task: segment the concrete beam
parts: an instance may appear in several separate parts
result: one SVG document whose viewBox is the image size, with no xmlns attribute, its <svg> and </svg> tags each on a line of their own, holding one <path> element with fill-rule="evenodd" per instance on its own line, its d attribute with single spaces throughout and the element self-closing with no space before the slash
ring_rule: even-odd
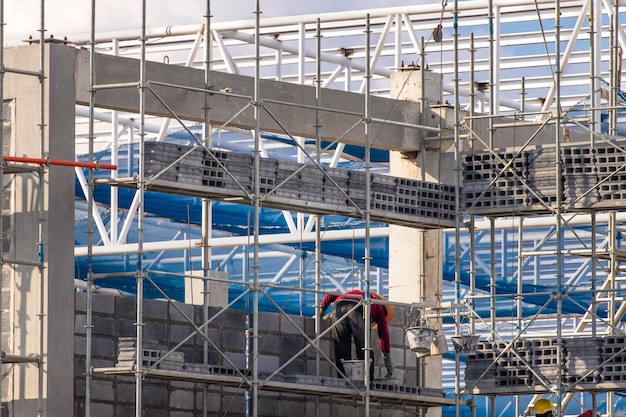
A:
<svg viewBox="0 0 626 417">
<path fill-rule="evenodd" d="M 173 113 L 182 120 L 203 122 L 205 102 L 204 71 L 197 69 L 152 62 L 146 62 L 146 84 L 147 88 L 145 113 L 158 116 L 171 117 Z M 260 80 L 261 109 L 260 128 L 265 131 L 304 137 L 315 137 L 316 132 L 315 87 L 268 80 Z M 140 60 L 97 54 L 95 63 L 95 106 L 129 112 L 139 112 L 139 90 Z M 371 117 L 385 122 L 373 121 L 372 126 L 372 147 L 391 150 L 410 151 L 419 149 L 419 129 L 393 123 L 417 125 L 420 119 L 419 103 L 372 96 L 371 101 Z M 209 118 L 215 126 L 230 121 L 229 126 L 250 129 L 254 128 L 254 78 L 211 71 L 210 78 L 214 93 L 209 96 Z M 323 88 L 321 99 L 323 109 L 320 113 L 323 139 L 332 141 L 339 137 L 342 143 L 364 146 L 364 127 L 362 123 L 365 103 L 364 95 Z M 79 50 L 77 54 L 76 79 L 76 103 L 85 105 L 89 104 L 89 50 Z M 224 94 L 218 90 L 228 90 L 231 94 Z"/>
</svg>

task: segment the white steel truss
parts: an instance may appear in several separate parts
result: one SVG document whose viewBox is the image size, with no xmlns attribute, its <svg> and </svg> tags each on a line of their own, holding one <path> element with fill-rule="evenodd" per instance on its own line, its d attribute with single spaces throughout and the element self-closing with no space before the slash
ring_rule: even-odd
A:
<svg viewBox="0 0 626 417">
<path fill-rule="evenodd" d="M 525 118 L 534 118 L 533 112 L 550 111 L 557 114 L 578 103 L 600 103 L 599 95 L 611 93 L 604 81 L 616 78 L 611 72 L 610 34 L 607 25 L 615 10 L 609 2 L 560 1 L 560 38 L 564 46 L 559 66 L 564 75 L 561 82 L 561 110 L 556 110 L 554 100 L 554 58 L 551 54 L 555 37 L 554 1 L 466 1 L 458 3 L 458 16 L 454 15 L 451 3 L 434 4 L 366 11 L 357 11 L 264 19 L 260 20 L 260 64 L 264 78 L 304 84 L 314 84 L 316 60 L 321 60 L 321 82 L 324 87 L 356 92 L 363 92 L 365 68 L 364 21 L 369 16 L 373 50 L 371 54 L 372 94 L 389 95 L 388 76 L 399 69 L 422 65 L 444 74 L 442 102 L 452 101 L 454 61 L 453 27 L 459 27 L 458 82 L 461 104 L 483 110 L 492 107 L 502 114 L 513 113 Z M 255 59 L 254 46 L 255 20 L 211 23 L 212 70 L 253 76 Z M 200 68 L 204 65 L 204 23 L 185 26 L 148 29 L 146 33 L 146 59 Z M 136 116 L 97 111 L 96 137 L 103 142 L 101 147 L 114 147 L 118 143 L 136 140 L 138 125 Z M 140 49 L 139 32 L 129 31 L 96 35 L 96 52 L 139 58 Z M 115 220 L 107 232 L 98 212 L 93 212 L 104 246 L 123 244 L 132 215 L 119 233 Z M 160 139 L 173 124 L 168 120 L 148 120 L 143 131 Z M 312 217 L 307 223 L 301 214 L 297 223 L 286 213 L 292 236 L 311 231 Z M 80 126 L 88 111 L 77 107 L 78 123 L 77 150 L 84 141 Z M 317 58 L 315 29 L 320 22 L 322 53 Z M 78 37 L 67 41 L 80 46 L 88 44 L 91 39 Z M 616 38 L 623 49 L 625 38 L 620 24 Z M 343 149 L 340 145 L 331 160 L 335 165 Z M 88 192 L 85 181 L 79 174 L 79 181 Z M 247 146 L 253 147 L 253 131 Z M 294 237 L 284 236 L 286 243 Z M 101 249 L 107 252 L 117 249 Z"/>
</svg>

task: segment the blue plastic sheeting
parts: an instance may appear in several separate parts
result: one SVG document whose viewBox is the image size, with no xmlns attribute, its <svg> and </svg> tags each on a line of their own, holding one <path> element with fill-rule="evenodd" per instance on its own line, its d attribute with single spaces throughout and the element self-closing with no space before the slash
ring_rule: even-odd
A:
<svg viewBox="0 0 626 417">
<path fill-rule="evenodd" d="M 183 250 L 171 250 L 153 253 L 145 253 L 141 259 L 134 253 L 92 257 L 91 265 L 87 257 L 75 258 L 75 274 L 77 278 L 85 279 L 90 268 L 94 274 L 132 273 L 141 268 L 146 269 L 151 280 L 158 284 L 160 290 L 152 285 L 146 285 L 144 295 L 148 298 L 164 298 L 162 291 L 169 297 L 179 301 L 185 300 L 183 277 L 170 275 L 201 269 L 200 249 Z M 286 245 L 261 245 L 259 249 L 259 283 L 281 285 L 284 289 L 265 289 L 273 298 L 291 314 L 313 314 L 314 293 L 300 294 L 299 288 L 314 288 L 315 267 L 313 247 L 295 244 L 290 247 Z M 323 291 L 336 291 L 336 286 L 334 282 L 349 273 L 362 270 L 363 241 L 334 241 L 322 243 L 321 283 Z M 228 272 L 231 280 L 243 282 L 240 284 L 231 284 L 229 290 L 231 301 L 247 289 L 245 284 L 253 281 L 251 265 L 243 260 L 251 257 L 252 249 L 248 247 L 235 248 L 212 248 L 212 269 Z M 167 218 L 148 215 L 144 219 L 144 242 L 173 240 L 177 238 L 201 239 L 201 231 L 198 225 L 171 221 Z M 87 214 L 85 202 L 76 202 L 76 246 L 87 246 Z M 136 281 L 134 277 L 101 279 L 96 285 L 121 290 L 131 294 L 136 294 Z M 283 278 L 277 281 L 276 276 L 291 255 L 297 256 L 299 260 L 282 273 Z M 377 244 L 379 257 L 387 253 L 387 239 L 373 239 L 372 245 Z M 138 240 L 136 220 L 131 227 L 126 242 L 132 244 Z M 261 311 L 276 311 L 276 306 L 268 299 L 261 297 Z M 234 306 L 246 310 L 249 306 L 250 300 L 244 298 Z M 176 204 L 176 200 L 157 200 L 152 203 L 164 206 Z M 214 230 L 212 234 L 216 237 L 233 236 L 231 232 Z M 357 279 L 342 282 L 348 288 L 359 286 Z M 103 223 L 108 226 L 110 219 L 107 212 L 103 212 Z M 92 240 L 97 244 L 101 239 L 96 229 Z M 182 206 L 182 212 L 192 211 L 197 208 Z M 233 216 L 227 205 L 222 210 L 229 216 Z M 283 257 L 266 255 L 266 253 L 284 253 Z M 127 215 L 122 214 L 120 225 Z M 164 195 L 170 199 L 174 196 Z"/>
</svg>

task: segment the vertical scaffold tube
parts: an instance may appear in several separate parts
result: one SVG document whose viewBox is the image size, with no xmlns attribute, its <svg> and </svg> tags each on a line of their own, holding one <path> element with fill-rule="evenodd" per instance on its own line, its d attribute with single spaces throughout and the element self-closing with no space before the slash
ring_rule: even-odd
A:
<svg viewBox="0 0 626 417">
<path fill-rule="evenodd" d="M 145 130 L 146 68 L 146 6 L 147 0 L 142 0 L 141 55 L 140 61 L 139 104 L 140 121 L 139 156 L 138 172 L 139 176 L 137 188 L 139 195 L 139 199 L 137 223 L 138 242 L 136 288 L 136 351 L 135 387 L 136 391 L 135 396 L 135 409 L 136 417 L 142 416 L 142 395 L 144 372 L 142 363 L 143 353 L 143 297 L 144 275 L 143 257 L 144 223 L 144 204 L 145 176 L 144 170 L 145 164 L 144 158 L 145 148 Z"/>
<path fill-rule="evenodd" d="M 259 307 L 259 249 L 260 201 L 260 151 L 261 153 L 260 134 L 260 77 L 260 0 L 257 0 L 255 12 L 255 65 L 254 88 L 254 192 L 253 200 L 254 206 L 253 254 L 253 310 L 252 335 L 252 417 L 258 417 L 258 409 L 259 383 L 258 378 L 259 370 L 258 359 L 259 355 L 258 330 L 259 319 L 258 315 Z"/>
<path fill-rule="evenodd" d="M 45 245 L 44 238 L 44 198 L 45 170 L 40 166 L 38 178 L 39 182 L 37 191 L 38 195 L 38 244 L 40 288 L 40 313 L 39 317 L 40 329 L 39 353 L 40 359 L 38 371 L 38 415 L 41 416 L 45 415 L 43 395 L 44 397 L 44 383 L 45 371 L 48 364 L 44 362 L 44 354 L 46 351 L 45 342 L 47 338 L 45 306 L 45 295 L 47 284 L 45 280 L 44 263 L 45 259 L 44 252 Z M 40 141 L 40 156 L 44 158 L 46 150 L 45 142 L 46 136 L 45 99 L 46 101 L 46 79 L 44 71 L 45 67 L 45 0 L 41 0 L 40 5 L 40 64 L 39 71 L 40 115 L 39 119 Z"/>
<path fill-rule="evenodd" d="M 88 196 L 87 243 L 87 261 L 88 265 L 87 274 L 87 291 L 86 324 L 85 328 L 86 336 L 85 383 L 85 417 L 91 417 L 91 389 L 92 349 L 93 317 L 92 311 L 93 291 L 95 285 L 93 273 L 93 225 L 94 221 L 93 216 L 94 202 L 93 198 L 94 184 L 93 170 L 90 169 L 88 180 Z M 90 90 L 89 105 L 89 139 L 89 162 L 93 164 L 94 158 L 94 98 L 95 92 L 93 87 L 95 82 L 95 23 L 96 7 L 95 0 L 91 0 L 91 7 L 90 55 L 89 62 L 89 86 Z"/>
<path fill-rule="evenodd" d="M 365 417 L 369 417 L 370 413 L 370 362 L 372 358 L 371 341 L 371 334 L 369 330 L 371 327 L 371 321 L 370 312 L 371 308 L 370 289 L 370 234 L 371 212 L 371 177 L 370 173 L 371 169 L 370 165 L 371 153 L 371 137 L 370 90 L 371 73 L 370 52 L 371 31 L 370 26 L 370 17 L 368 13 L 366 20 L 365 75 L 365 127 L 365 170 L 366 178 L 365 209 L 364 266 L 365 271 L 364 288 L 365 298 L 364 302 L 365 336 L 364 368 L 365 398 Z"/>
<path fill-rule="evenodd" d="M 563 243 L 562 206 L 563 202 L 561 193 L 562 187 L 561 149 L 562 135 L 561 126 L 562 122 L 561 117 L 561 34 L 560 30 L 561 19 L 560 0 L 555 0 L 555 69 L 554 81 L 555 87 L 555 103 L 557 116 L 555 122 L 555 143 L 556 157 L 555 166 L 556 188 L 557 192 L 556 199 L 556 281 L 556 334 L 557 346 L 561 347 L 562 339 L 562 318 L 564 293 L 563 282 L 563 270 L 562 247 Z M 562 374 L 558 372 L 556 380 L 556 415 L 562 415 L 562 406 L 561 402 L 563 394 L 562 389 Z M 563 349 L 558 348 L 556 356 L 557 365 L 563 363 Z"/>
<path fill-rule="evenodd" d="M 208 272 L 211 266 L 211 249 L 209 246 L 209 242 L 212 232 L 212 203 L 210 199 L 203 199 L 202 204 L 202 253 L 203 275 L 203 323 L 207 323 L 209 319 L 209 289 Z M 204 119 L 204 134 L 203 143 L 210 148 L 212 144 L 207 142 L 211 136 L 210 125 L 210 94 L 207 94 L 211 84 L 211 76 L 210 72 L 211 68 L 212 45 L 211 30 L 211 0 L 206 0 L 206 6 L 204 36 L 204 87 L 207 92 L 205 92 Z M 203 364 L 208 366 L 209 358 L 208 325 L 203 328 L 204 335 L 203 346 Z M 203 417 L 208 417 L 208 388 L 207 384 L 203 384 L 202 391 L 203 389 L 202 412 Z"/>
<path fill-rule="evenodd" d="M 455 266 L 454 295 L 456 305 L 460 300 L 460 227 L 461 223 L 460 218 L 460 195 L 459 188 L 460 180 L 459 176 L 461 167 L 460 162 L 460 146 L 461 146 L 459 134 L 459 99 L 458 39 L 458 0 L 454 0 L 453 13 L 454 73 L 454 116 L 455 120 L 454 127 L 455 153 L 455 185 Z M 460 417 L 461 396 L 460 381 L 460 352 L 455 351 L 455 416 Z M 456 326 L 455 333 L 460 335 L 460 313 L 458 309 L 454 313 Z"/>
</svg>

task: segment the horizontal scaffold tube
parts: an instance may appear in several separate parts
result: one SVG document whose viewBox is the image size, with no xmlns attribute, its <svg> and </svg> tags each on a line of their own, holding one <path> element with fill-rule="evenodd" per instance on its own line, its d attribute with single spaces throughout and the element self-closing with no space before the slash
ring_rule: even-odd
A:
<svg viewBox="0 0 626 417">
<path fill-rule="evenodd" d="M 3 156 L 3 160 L 7 162 L 15 162 L 30 163 L 49 166 L 54 165 L 61 166 L 80 167 L 82 168 L 110 170 L 117 170 L 117 165 L 109 164 L 104 164 L 97 162 L 85 162 L 62 160 L 57 160 L 46 158 L 33 158 L 25 157 L 7 156 Z"/>
</svg>

